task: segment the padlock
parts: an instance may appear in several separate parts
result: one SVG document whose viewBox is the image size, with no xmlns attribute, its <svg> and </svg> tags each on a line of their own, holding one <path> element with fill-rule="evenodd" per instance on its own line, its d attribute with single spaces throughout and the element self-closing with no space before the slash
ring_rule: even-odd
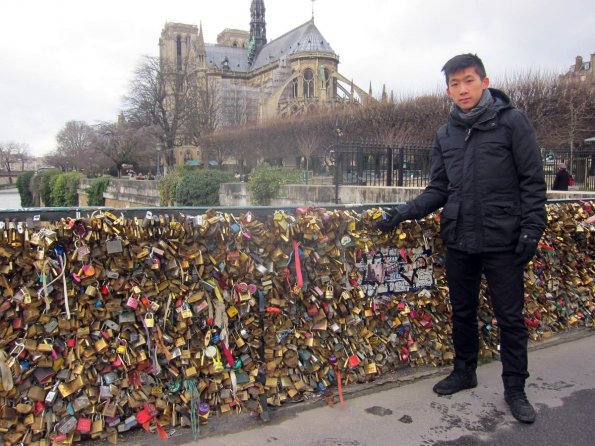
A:
<svg viewBox="0 0 595 446">
<path fill-rule="evenodd" d="M 53 349 L 53 343 L 52 339 L 46 338 L 44 338 L 41 343 L 40 342 L 37 346 L 37 350 L 41 352 L 47 353 L 52 351 Z"/>
<path fill-rule="evenodd" d="M 59 433 L 64 434 L 68 434 L 76 429 L 77 425 L 77 418 L 73 416 L 69 415 L 61 419 L 56 425 L 56 429 Z"/>
<path fill-rule="evenodd" d="M 95 297 L 97 294 L 98 290 L 95 286 L 91 285 L 88 285 L 85 289 L 85 294 L 91 297 Z"/>
<path fill-rule="evenodd" d="M 139 300 L 132 296 L 130 296 L 127 300 L 126 305 L 130 308 L 134 309 L 138 308 Z"/>
<path fill-rule="evenodd" d="M 154 327 L 154 317 L 152 312 L 147 312 L 144 317 L 144 323 L 147 328 L 151 328 Z"/>
<path fill-rule="evenodd" d="M 99 354 L 108 348 L 108 345 L 106 341 L 102 336 L 101 338 L 97 339 L 94 344 L 95 349 Z"/>
<path fill-rule="evenodd" d="M 334 295 L 334 288 L 331 284 L 327 285 L 325 292 L 325 297 L 328 301 L 329 300 L 333 299 Z"/>
<path fill-rule="evenodd" d="M 83 261 L 89 256 L 91 252 L 89 246 L 80 241 L 76 241 L 78 242 L 75 242 L 75 248 L 76 257 L 78 261 Z"/>
<path fill-rule="evenodd" d="M 44 329 L 45 333 L 49 334 L 53 333 L 56 328 L 58 328 L 59 323 L 58 323 L 57 319 L 52 319 L 44 325 Z"/>
<path fill-rule="evenodd" d="M 80 417 L 77 421 L 76 431 L 82 433 L 82 434 L 86 434 L 91 432 L 92 425 L 92 421 L 91 418 L 84 417 Z"/>
<path fill-rule="evenodd" d="M 94 265 L 90 264 L 84 264 L 81 269 L 85 277 L 91 277 L 95 275 L 96 271 Z"/>
<path fill-rule="evenodd" d="M 108 254 L 118 254 L 123 252 L 123 247 L 121 239 L 117 238 L 115 239 L 107 240 L 106 243 L 106 249 Z"/>
</svg>

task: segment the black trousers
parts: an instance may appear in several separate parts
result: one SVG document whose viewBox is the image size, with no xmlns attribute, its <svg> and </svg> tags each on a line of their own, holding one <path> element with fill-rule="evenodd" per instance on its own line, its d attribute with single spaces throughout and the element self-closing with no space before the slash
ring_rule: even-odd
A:
<svg viewBox="0 0 595 446">
<path fill-rule="evenodd" d="M 527 362 L 528 331 L 523 319 L 524 293 L 524 285 L 523 281 L 524 267 L 515 265 L 515 255 L 513 251 L 492 253 L 470 254 L 460 251 L 449 249 L 446 258 L 446 274 L 452 308 L 453 338 L 456 359 L 461 360 L 468 364 L 477 364 L 479 343 L 477 312 L 479 305 L 479 295 L 482 273 L 486 276 L 489 297 L 496 317 L 500 334 L 500 353 L 503 370 L 502 375 L 506 382 L 506 377 L 516 377 L 524 379 L 528 377 Z"/>
</svg>

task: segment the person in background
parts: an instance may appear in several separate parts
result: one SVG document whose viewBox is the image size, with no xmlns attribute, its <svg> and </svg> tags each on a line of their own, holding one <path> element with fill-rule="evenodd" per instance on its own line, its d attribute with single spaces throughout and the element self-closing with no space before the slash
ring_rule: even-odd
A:
<svg viewBox="0 0 595 446">
<path fill-rule="evenodd" d="M 515 108 L 503 91 L 490 88 L 483 63 L 476 54 L 461 54 L 450 59 L 443 67 L 448 95 L 453 102 L 447 123 L 437 131 L 432 154 L 430 182 L 419 196 L 403 205 L 391 209 L 377 226 L 383 232 L 393 231 L 403 220 L 420 218 L 443 207 L 440 218 L 440 235 L 447 247 L 446 274 L 452 309 L 452 333 L 455 355 L 453 371 L 432 388 L 438 395 L 448 395 L 477 386 L 476 370 L 479 351 L 477 312 L 482 275 L 486 277 L 489 295 L 499 327 L 504 396 L 513 416 L 521 422 L 534 423 L 536 414 L 525 393 L 525 381 L 529 377 L 527 348 L 528 332 L 523 317 L 524 295 L 524 268 L 533 257 L 546 224 L 546 186 L 540 151 L 533 128 L 524 113 Z"/>
<path fill-rule="evenodd" d="M 552 190 L 567 191 L 570 183 L 571 174 L 567 170 L 567 168 L 564 163 L 560 163 L 558 172 L 556 174 L 552 188 Z"/>
</svg>

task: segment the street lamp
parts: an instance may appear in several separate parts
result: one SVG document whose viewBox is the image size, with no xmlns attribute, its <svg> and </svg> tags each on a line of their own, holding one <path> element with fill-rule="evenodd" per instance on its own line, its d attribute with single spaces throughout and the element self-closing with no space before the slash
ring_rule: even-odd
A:
<svg viewBox="0 0 595 446">
<path fill-rule="evenodd" d="M 156 175 L 155 175 L 158 180 L 161 176 L 161 154 L 163 150 L 163 145 L 162 143 L 158 143 L 156 144 L 157 158 Z"/>
<path fill-rule="evenodd" d="M 340 173 L 341 175 L 340 169 L 342 169 L 342 160 L 340 156 L 340 150 L 339 146 L 340 142 L 340 138 L 343 136 L 343 132 L 339 124 L 339 120 L 337 115 L 335 125 L 335 136 L 336 136 L 334 160 L 335 162 L 335 204 L 339 204 L 339 189 Z"/>
</svg>

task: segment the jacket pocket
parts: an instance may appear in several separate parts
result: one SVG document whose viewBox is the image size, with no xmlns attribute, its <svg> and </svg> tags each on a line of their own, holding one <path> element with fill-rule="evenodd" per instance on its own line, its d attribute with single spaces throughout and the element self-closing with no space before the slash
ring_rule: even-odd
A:
<svg viewBox="0 0 595 446">
<path fill-rule="evenodd" d="M 440 236 L 445 244 L 454 244 L 456 240 L 456 229 L 459 210 L 459 202 L 447 202 L 443 208 L 441 213 L 440 226 Z"/>
<path fill-rule="evenodd" d="M 519 204 L 512 202 L 494 202 L 483 205 L 483 219 L 484 245 L 487 247 L 501 247 L 516 244 L 520 235 L 521 209 Z"/>
</svg>

